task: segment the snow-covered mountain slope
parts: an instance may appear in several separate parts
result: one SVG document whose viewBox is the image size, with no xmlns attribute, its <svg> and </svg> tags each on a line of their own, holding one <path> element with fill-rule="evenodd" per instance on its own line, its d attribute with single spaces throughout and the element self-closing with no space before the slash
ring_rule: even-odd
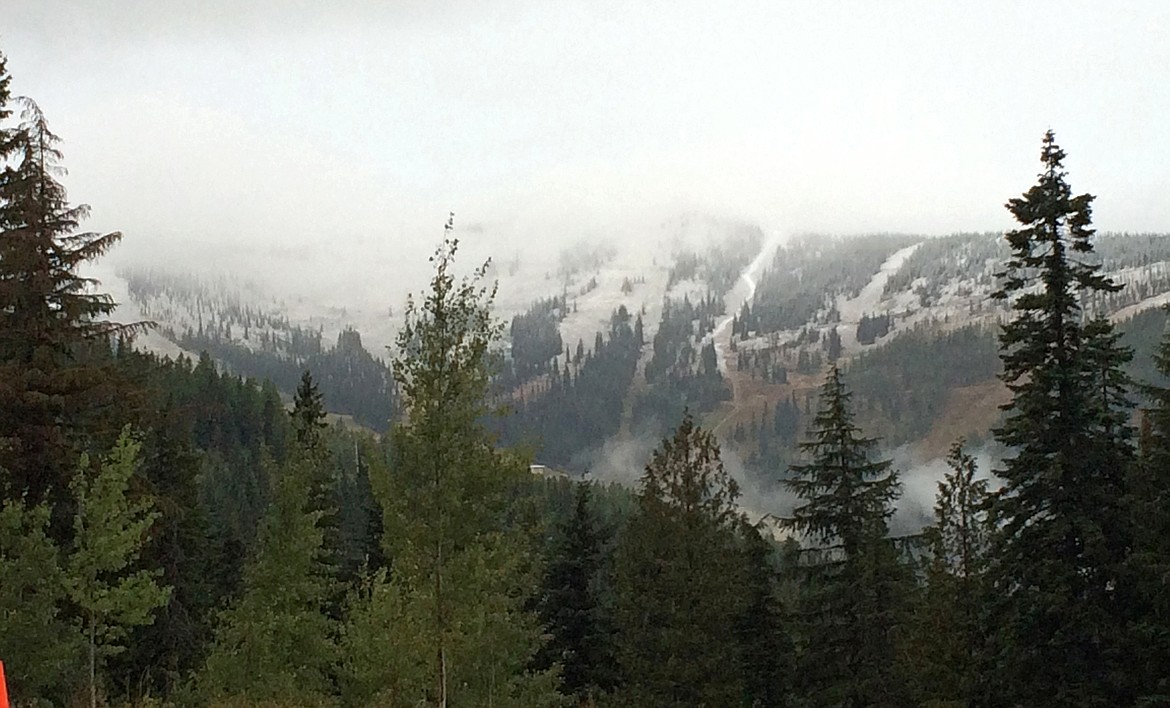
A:
<svg viewBox="0 0 1170 708">
<path fill-rule="evenodd" d="M 487 277 L 498 283 L 497 314 L 505 323 L 545 299 L 560 298 L 555 327 L 563 344 L 547 363 L 548 370 L 566 370 L 579 342 L 589 351 L 620 307 L 643 320 L 645 346 L 623 414 L 623 430 L 629 433 L 641 397 L 687 396 L 683 388 L 654 392 L 642 376 L 654 353 L 664 302 L 721 303 L 723 314 L 713 315 L 708 304 L 696 309 L 692 341 L 684 344 L 671 376 L 703 374 L 702 350 L 713 343 L 716 363 L 730 393 L 706 421 L 730 438 L 769 415 L 783 399 L 807 407 L 831 353 L 856 362 L 911 333 L 916 346 L 977 324 L 991 325 L 1008 314 L 1007 303 L 991 298 L 1008 253 L 1001 235 L 988 233 L 937 237 L 879 234 L 844 239 L 811 235 L 795 236 L 745 223 L 692 214 L 652 223 L 633 225 L 525 252 L 510 245 L 508 234 L 482 225 L 457 234 L 467 244 L 458 257 L 464 273 L 498 250 Z M 385 270 L 386 250 L 361 259 L 353 253 L 318 251 L 319 263 L 304 252 L 242 252 L 235 270 L 182 269 L 178 264 L 209 259 L 173 259 L 166 267 L 130 258 L 103 265 L 94 273 L 123 306 L 118 316 L 125 320 L 150 319 L 160 326 L 138 344 L 168 355 L 197 353 L 211 341 L 258 355 L 302 361 L 330 348 L 342 333 L 356 328 L 366 349 L 385 361 L 403 315 L 404 294 L 397 300 L 390 293 L 425 290 L 428 277 L 425 255 L 409 269 L 397 260 Z M 1104 272 L 1125 286 L 1121 292 L 1084 305 L 1122 320 L 1170 301 L 1170 235 L 1100 235 L 1096 252 Z M 982 389 L 954 400 L 1000 400 Z M 541 391 L 540 377 L 525 389 L 525 396 Z M 708 410 L 691 400 L 692 410 Z"/>
<path fill-rule="evenodd" d="M 950 330 L 979 322 L 995 321 L 1007 314 L 1010 304 L 991 298 L 998 285 L 996 274 L 1004 268 L 1008 253 L 999 234 L 962 234 L 940 238 L 893 236 L 864 238 L 861 257 L 856 256 L 850 240 L 804 238 L 778 253 L 752 303 L 752 311 L 743 344 L 747 349 L 788 348 L 826 349 L 827 336 L 835 328 L 845 355 L 855 354 L 871 346 L 878 346 L 902 332 L 924 324 Z M 1120 292 L 1084 304 L 1086 309 L 1121 319 L 1166 302 L 1170 288 L 1170 235 L 1141 235 L 1105 234 L 1098 237 L 1096 261 L 1102 265 L 1102 272 L 1124 287 Z M 869 343 L 859 343 L 857 334 L 863 318 L 890 317 L 890 329 Z M 809 303 L 806 316 L 793 317 L 794 303 Z M 855 264 L 868 256 L 870 262 L 867 270 L 858 271 Z M 858 287 L 862 273 L 868 273 L 867 281 Z"/>
<path fill-rule="evenodd" d="M 217 243 L 200 252 L 198 244 L 188 244 L 183 251 L 154 255 L 122 251 L 97 266 L 94 274 L 120 304 L 118 318 L 153 320 L 159 327 L 138 345 L 170 356 L 208 336 L 254 351 L 282 351 L 297 338 L 317 338 L 326 347 L 348 328 L 361 332 L 364 345 L 377 356 L 386 357 L 401 323 L 407 293 L 425 291 L 430 275 L 426 252 L 415 242 L 398 254 L 387 245 L 360 244 L 361 248 L 337 244 L 281 250 Z M 607 330 L 611 313 L 623 306 L 632 314 L 642 313 L 649 338 L 659 320 L 664 297 L 698 296 L 712 288 L 710 273 L 681 278 L 673 271 L 679 254 L 719 254 L 736 245 L 755 254 L 758 227 L 699 214 L 688 214 L 656 222 L 632 224 L 601 233 L 567 239 L 558 247 L 539 241 L 521 249 L 514 234 L 482 224 L 454 231 L 461 243 L 457 264 L 462 273 L 492 257 L 487 279 L 497 283 L 496 312 L 506 322 L 540 299 L 563 296 L 570 307 L 559 325 L 564 344 L 574 347 L 579 339 L 589 346 L 597 332 Z"/>
</svg>

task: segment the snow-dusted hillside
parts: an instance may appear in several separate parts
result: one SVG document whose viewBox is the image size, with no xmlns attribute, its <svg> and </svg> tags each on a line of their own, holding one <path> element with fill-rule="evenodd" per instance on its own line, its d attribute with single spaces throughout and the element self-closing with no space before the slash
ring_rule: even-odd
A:
<svg viewBox="0 0 1170 708">
<path fill-rule="evenodd" d="M 818 301 L 806 318 L 784 323 L 788 326 L 769 326 L 759 312 L 751 322 L 762 322 L 740 335 L 740 347 L 749 351 L 782 349 L 791 352 L 793 361 L 800 350 L 825 351 L 830 332 L 835 330 L 845 356 L 888 342 L 902 332 L 924 324 L 946 331 L 978 322 L 993 322 L 1007 313 L 1009 304 L 991 298 L 998 285 L 996 274 L 1003 269 L 1008 253 L 1001 235 L 988 233 L 932 238 L 922 236 L 905 246 L 906 237 L 891 237 L 880 265 L 872 270 L 864 286 L 846 280 L 851 256 L 847 238 L 837 250 L 821 247 L 821 254 L 830 254 L 819 259 L 806 257 L 820 243 L 814 237 L 795 241 L 797 251 L 779 254 L 771 270 L 763 276 L 764 290 L 773 284 L 771 291 L 757 293 L 752 304 L 761 311 L 790 295 L 794 298 L 808 293 L 784 292 L 803 281 L 812 267 L 826 272 L 820 291 L 811 294 Z M 1121 292 L 1085 304 L 1086 309 L 1121 319 L 1170 301 L 1170 236 L 1103 234 L 1098 239 L 1097 262 L 1102 264 L 1102 272 L 1124 286 Z M 890 317 L 890 330 L 868 345 L 858 341 L 857 333 L 863 318 Z M 784 270 L 786 256 L 799 262 L 777 286 L 776 274 Z M 882 239 L 870 237 L 871 248 Z"/>
<path fill-rule="evenodd" d="M 117 317 L 127 320 L 152 320 L 159 326 L 138 345 L 169 355 L 180 353 L 180 341 L 203 332 L 252 350 L 261 350 L 299 330 L 315 334 L 326 346 L 348 327 L 360 331 L 366 349 L 384 358 L 402 321 L 407 292 L 423 292 L 430 276 L 427 252 L 416 242 L 398 252 L 387 245 L 362 244 L 362 250 L 343 246 L 264 250 L 218 243 L 206 245 L 206 253 L 193 243 L 182 253 L 167 253 L 165 257 L 117 251 L 112 258 L 99 264 L 92 273 L 121 305 Z M 565 345 L 575 346 L 579 339 L 589 346 L 597 332 L 607 330 L 611 313 L 623 306 L 632 314 L 641 313 L 650 338 L 659 320 L 664 297 L 698 296 L 712 287 L 705 277 L 670 281 L 676 254 L 707 253 L 744 237 L 754 226 L 691 213 L 657 222 L 632 224 L 585 236 L 562 239 L 558 247 L 539 240 L 529 249 L 516 248 L 516 234 L 484 224 L 454 231 L 461 243 L 457 264 L 464 273 L 491 257 L 488 278 L 498 283 L 497 316 L 506 321 L 542 298 L 565 296 L 569 309 L 559 328 Z"/>
</svg>

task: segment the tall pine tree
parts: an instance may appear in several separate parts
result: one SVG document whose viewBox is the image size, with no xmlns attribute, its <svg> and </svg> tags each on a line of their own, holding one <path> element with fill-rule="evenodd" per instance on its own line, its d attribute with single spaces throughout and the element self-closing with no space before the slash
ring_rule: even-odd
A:
<svg viewBox="0 0 1170 708">
<path fill-rule="evenodd" d="M 303 373 L 294 396 L 294 407 L 290 414 L 297 442 L 306 448 L 318 447 L 321 443 L 321 433 L 326 426 L 325 421 L 326 414 L 322 395 L 310 371 L 306 369 Z"/>
<path fill-rule="evenodd" d="M 572 515 L 563 526 L 545 572 L 544 587 L 539 603 L 539 610 L 549 641 L 536 656 L 535 665 L 541 669 L 561 665 L 561 693 L 576 698 L 581 705 L 589 705 L 599 695 L 613 689 L 617 679 L 617 668 L 614 653 L 614 629 L 608 608 L 600 596 L 601 575 L 609 536 L 608 531 L 598 525 L 591 503 L 591 484 L 581 483 L 576 486 L 575 502 Z"/>
<path fill-rule="evenodd" d="M 774 560 L 774 548 L 760 529 L 745 522 L 740 527 L 742 553 L 744 560 L 744 589 L 745 601 L 737 624 L 744 676 L 744 705 L 754 708 L 778 708 L 792 704 L 793 647 L 777 592 L 777 571 Z"/>
<path fill-rule="evenodd" d="M 994 503 L 999 525 L 991 567 L 993 640 L 984 699 L 994 705 L 1127 705 L 1133 701 L 1132 687 L 1126 687 L 1123 631 L 1132 599 L 1124 568 L 1132 543 L 1132 529 L 1125 507 L 1128 472 L 1133 453 L 1125 406 L 1126 380 L 1120 368 L 1131 355 L 1119 346 L 1111 325 L 1102 318 L 1089 320 L 1081 305 L 1096 293 L 1112 293 L 1120 288 L 1100 273 L 1092 255 L 1091 194 L 1073 195 L 1063 165 L 1065 155 L 1049 130 L 1043 140 L 1039 182 L 1006 206 L 1022 227 L 1005 235 L 1012 250 L 997 297 L 1010 301 L 1015 316 L 1000 333 L 1003 378 L 1013 396 L 996 436 L 1012 453 L 997 473 L 1005 483 Z"/>
<path fill-rule="evenodd" d="M 975 459 L 965 451 L 961 441 L 953 445 L 947 459 L 950 470 L 938 484 L 933 524 L 925 529 L 923 535 L 929 556 L 925 572 L 925 585 L 914 619 L 914 637 L 910 651 L 913 658 L 916 689 L 921 700 L 968 705 L 974 698 L 984 640 L 984 632 L 980 610 L 986 598 L 985 574 L 993 525 L 988 514 L 988 479 L 978 479 Z"/>
<path fill-rule="evenodd" d="M 322 396 L 309 370 L 305 370 L 295 393 L 294 404 L 290 417 L 294 434 L 294 444 L 290 452 L 302 469 L 308 473 L 308 510 L 316 515 L 316 523 L 323 533 L 321 560 L 328 566 L 331 577 L 336 580 L 343 579 L 344 552 L 341 525 L 342 481 L 325 441 L 326 417 Z M 334 619 L 340 619 L 346 588 L 339 587 L 334 590 L 329 612 Z"/>
<path fill-rule="evenodd" d="M 106 253 L 121 237 L 120 233 L 95 234 L 76 231 L 88 212 L 88 206 L 71 206 L 56 176 L 63 173 L 58 136 L 52 132 L 42 111 L 31 99 L 22 98 L 21 123 L 13 129 L 0 124 L 0 376 L 0 467 L 6 471 L 2 494 L 12 500 L 26 494 L 29 504 L 51 503 L 56 537 L 67 537 L 71 503 L 68 488 L 78 453 L 110 443 L 118 430 L 110 428 L 107 407 L 120 405 L 114 378 L 106 367 L 85 358 L 87 347 L 108 348 L 108 337 L 128 329 L 104 319 L 116 308 L 110 296 L 91 291 L 96 282 L 77 273 L 79 266 Z M 10 117 L 9 79 L 0 56 L 0 121 Z"/>
<path fill-rule="evenodd" d="M 1131 561 L 1133 576 L 1139 584 L 1139 608 L 1133 629 L 1135 644 L 1132 674 L 1143 678 L 1139 686 L 1140 696 L 1151 704 L 1170 703 L 1170 571 L 1170 388 L 1165 382 L 1170 379 L 1170 331 L 1166 331 L 1154 358 L 1156 368 L 1162 379 L 1161 385 L 1147 385 L 1144 390 L 1150 401 L 1149 408 L 1143 411 L 1140 459 L 1135 471 L 1131 494 L 1131 508 L 1136 530 L 1134 551 Z"/>
<path fill-rule="evenodd" d="M 266 702 L 276 705 L 312 705 L 323 701 L 332 693 L 332 665 L 336 659 L 335 628 L 325 612 L 328 598 L 328 569 L 321 560 L 323 533 L 318 524 L 321 512 L 312 510 L 309 495 L 311 470 L 306 460 L 290 461 L 275 471 L 274 496 L 259 529 L 255 554 L 244 571 L 244 593 L 222 613 L 214 642 L 197 685 L 205 695 L 217 701 Z"/>
<path fill-rule="evenodd" d="M 742 518 L 736 503 L 739 487 L 724 468 L 715 436 L 696 425 L 688 413 L 671 438 L 665 439 L 653 455 L 642 476 L 637 508 L 620 539 L 615 560 L 616 616 L 619 628 L 618 657 L 624 683 L 616 694 L 619 706 L 728 706 L 741 704 L 745 693 L 737 623 L 745 609 L 741 586 L 745 575 L 735 536 Z"/>
<path fill-rule="evenodd" d="M 897 645 L 909 578 L 888 535 L 888 521 L 899 493 L 899 481 L 888 460 L 874 461 L 870 457 L 877 440 L 863 437 L 853 423 L 850 396 L 837 365 L 832 365 L 820 393 L 820 408 L 800 448 L 810 461 L 790 467 L 791 477 L 784 483 L 801 500 L 784 526 L 813 542 L 801 564 L 807 576 L 799 606 L 798 675 L 810 706 L 903 706 L 908 704 L 906 684 L 899 672 Z"/>
</svg>

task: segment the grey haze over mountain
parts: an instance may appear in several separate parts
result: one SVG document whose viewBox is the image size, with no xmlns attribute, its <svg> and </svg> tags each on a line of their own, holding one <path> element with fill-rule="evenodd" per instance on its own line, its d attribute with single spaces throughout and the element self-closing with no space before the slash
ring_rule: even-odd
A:
<svg viewBox="0 0 1170 708">
<path fill-rule="evenodd" d="M 1033 181 L 1042 132 L 1051 126 L 1068 151 L 1072 185 L 1099 195 L 1095 223 L 1106 230 L 1165 230 L 1170 223 L 1170 130 L 1170 3 L 1008 2 L 430 2 L 206 2 L 9 0 L 0 33 L 16 92 L 36 97 L 63 138 L 71 197 L 94 206 L 89 228 L 126 231 L 126 249 L 173 254 L 176 243 L 286 249 L 380 246 L 423 261 L 447 213 L 506 240 L 487 249 L 508 252 L 598 233 L 623 220 L 695 210 L 752 220 L 789 231 L 902 231 L 936 233 L 1003 228 L 1010 223 L 1002 204 Z"/>
</svg>

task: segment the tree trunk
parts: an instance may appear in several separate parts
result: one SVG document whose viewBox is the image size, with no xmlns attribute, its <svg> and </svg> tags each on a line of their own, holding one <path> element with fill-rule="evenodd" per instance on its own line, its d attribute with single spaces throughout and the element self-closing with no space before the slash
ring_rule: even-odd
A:
<svg viewBox="0 0 1170 708">
<path fill-rule="evenodd" d="M 436 548 L 435 593 L 437 654 L 438 668 L 438 687 L 437 708 L 447 708 L 447 671 L 444 641 L 445 637 L 445 624 L 444 609 L 442 601 L 442 577 L 443 559 L 442 536 L 442 516 L 440 511 L 439 538 Z"/>
<path fill-rule="evenodd" d="M 96 708 L 96 636 L 96 617 L 91 613 L 89 631 L 89 678 L 90 708 Z"/>
</svg>

